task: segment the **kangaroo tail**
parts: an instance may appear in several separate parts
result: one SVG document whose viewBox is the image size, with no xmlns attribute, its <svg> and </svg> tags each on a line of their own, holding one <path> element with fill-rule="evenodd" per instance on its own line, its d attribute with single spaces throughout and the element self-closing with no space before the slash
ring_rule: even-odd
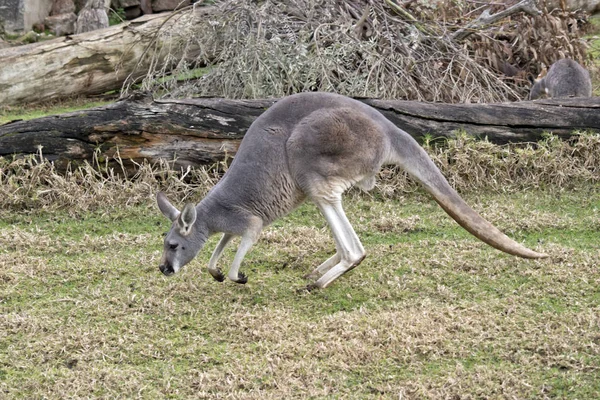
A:
<svg viewBox="0 0 600 400">
<path fill-rule="evenodd" d="M 408 134 L 397 128 L 390 136 L 393 152 L 390 161 L 400 166 L 424 186 L 442 208 L 461 226 L 480 240 L 497 249 L 510 254 L 525 258 L 547 258 L 546 254 L 536 252 L 527 248 L 511 239 L 482 217 L 467 204 L 449 184 L 440 171 L 420 145 Z"/>
</svg>

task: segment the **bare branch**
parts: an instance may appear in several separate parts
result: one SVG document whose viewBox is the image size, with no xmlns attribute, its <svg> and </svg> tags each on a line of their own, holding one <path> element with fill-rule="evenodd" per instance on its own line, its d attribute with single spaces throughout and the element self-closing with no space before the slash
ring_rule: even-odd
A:
<svg viewBox="0 0 600 400">
<path fill-rule="evenodd" d="M 470 23 L 465 27 L 460 29 L 451 36 L 452 41 L 461 41 L 478 30 L 495 22 L 519 12 L 523 12 L 535 16 L 542 14 L 538 7 L 535 0 L 522 0 L 522 1 L 506 9 L 495 14 L 491 15 L 488 8 L 475 20 Z"/>
</svg>

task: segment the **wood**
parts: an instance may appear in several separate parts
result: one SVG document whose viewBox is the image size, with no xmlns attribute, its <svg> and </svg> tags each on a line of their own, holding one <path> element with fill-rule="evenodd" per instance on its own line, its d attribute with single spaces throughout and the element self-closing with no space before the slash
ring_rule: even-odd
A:
<svg viewBox="0 0 600 400">
<path fill-rule="evenodd" d="M 149 15 L 108 28 L 33 44 L 15 47 L 0 49 L 0 106 L 34 103 L 73 96 L 101 94 L 113 90 L 120 90 L 123 83 L 130 74 L 135 78 L 145 75 L 150 61 L 145 52 L 147 46 L 153 40 L 158 29 L 170 29 L 181 15 L 177 15 L 171 18 L 172 13 L 162 13 Z M 197 21 L 214 11 L 213 7 L 196 7 L 194 12 L 185 13 Z M 163 41 L 170 35 L 159 35 L 162 45 L 168 48 L 168 44 Z M 182 56 L 174 53 L 175 58 Z"/>
<path fill-rule="evenodd" d="M 467 26 L 456 31 L 450 38 L 454 41 L 462 41 L 473 33 L 502 19 L 519 12 L 524 12 L 530 15 L 535 16 L 542 14 L 537 5 L 535 0 L 523 0 L 518 3 L 504 10 L 491 15 L 489 9 L 484 10 L 482 14 L 475 20 L 469 23 Z"/>
<path fill-rule="evenodd" d="M 165 158 L 180 167 L 210 164 L 234 155 L 247 129 L 254 120 L 273 104 L 276 100 L 234 100 L 207 98 L 199 99 L 154 101 L 143 97 L 133 97 L 107 106 L 26 121 L 16 121 L 0 126 L 0 156 L 37 154 L 41 145 L 43 155 L 48 159 L 54 161 L 59 169 L 64 169 L 70 161 L 91 161 L 97 149 L 101 160 L 119 155 L 125 162 L 126 168 L 147 160 L 153 163 Z M 463 130 L 472 135 L 498 143 L 536 141 L 547 131 L 564 138 L 570 137 L 574 129 L 600 132 L 600 98 L 576 98 L 570 99 L 533 101 L 497 104 L 447 104 L 366 99 L 361 100 L 377 109 L 398 126 L 419 139 L 426 135 L 433 137 L 451 137 L 454 130 Z"/>
</svg>

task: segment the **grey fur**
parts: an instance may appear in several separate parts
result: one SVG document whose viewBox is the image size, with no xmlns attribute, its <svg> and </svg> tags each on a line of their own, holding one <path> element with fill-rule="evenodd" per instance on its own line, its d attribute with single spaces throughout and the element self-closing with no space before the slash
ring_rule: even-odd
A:
<svg viewBox="0 0 600 400">
<path fill-rule="evenodd" d="M 238 271 L 246 253 L 258 239 L 262 229 L 278 218 L 287 214 L 308 198 L 316 204 L 328 222 L 336 243 L 336 253 L 308 275 L 317 280 L 312 287 L 324 288 L 342 274 L 358 265 L 365 256 L 365 251 L 344 213 L 341 201 L 343 192 L 354 184 L 367 190 L 373 188 L 376 174 L 384 164 L 397 164 L 418 180 L 445 210 L 463 227 L 488 244 L 508 253 L 528 258 L 543 258 L 547 255 L 534 252 L 511 240 L 472 210 L 451 187 L 427 154 L 410 135 L 395 126 L 375 109 L 356 100 L 330 93 L 303 93 L 290 96 L 279 101 L 256 120 L 245 135 L 234 161 L 222 179 L 196 207 L 196 217 L 190 230 L 182 229 L 188 220 L 180 215 L 161 192 L 157 197 L 159 208 L 174 224 L 165 239 L 165 248 L 159 270 L 168 275 L 174 273 L 196 256 L 209 236 L 218 232 L 225 233 L 209 260 L 208 270 L 215 279 L 221 281 L 225 278 L 216 264 L 224 248 L 234 236 L 241 236 L 241 241 L 228 275 L 232 281 L 246 283 L 246 276 Z"/>
<path fill-rule="evenodd" d="M 552 98 L 583 97 L 592 97 L 592 84 L 589 72 L 585 68 L 575 61 L 570 59 L 562 59 L 552 64 L 545 77 L 538 77 L 531 89 L 528 99 L 532 100 L 546 96 Z"/>
</svg>

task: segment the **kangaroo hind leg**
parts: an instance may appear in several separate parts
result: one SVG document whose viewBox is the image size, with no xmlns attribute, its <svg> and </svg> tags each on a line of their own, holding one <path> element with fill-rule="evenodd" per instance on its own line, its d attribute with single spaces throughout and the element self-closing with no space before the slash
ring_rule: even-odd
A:
<svg viewBox="0 0 600 400">
<path fill-rule="evenodd" d="M 340 253 L 337 249 L 337 244 L 336 247 L 336 253 L 320 265 L 314 270 L 309 274 L 304 277 L 307 279 L 316 280 L 328 271 L 334 266 L 338 264 L 341 260 Z"/>
<path fill-rule="evenodd" d="M 314 270 L 309 276 L 313 277 L 321 275 L 314 284 L 308 286 L 311 288 L 325 288 L 341 275 L 357 266 L 364 258 L 366 253 L 359 239 L 353 229 L 345 214 L 341 204 L 341 195 L 335 201 L 321 199 L 315 200 L 315 202 L 326 219 L 329 225 L 336 244 L 336 254 L 330 258 Z"/>
</svg>

